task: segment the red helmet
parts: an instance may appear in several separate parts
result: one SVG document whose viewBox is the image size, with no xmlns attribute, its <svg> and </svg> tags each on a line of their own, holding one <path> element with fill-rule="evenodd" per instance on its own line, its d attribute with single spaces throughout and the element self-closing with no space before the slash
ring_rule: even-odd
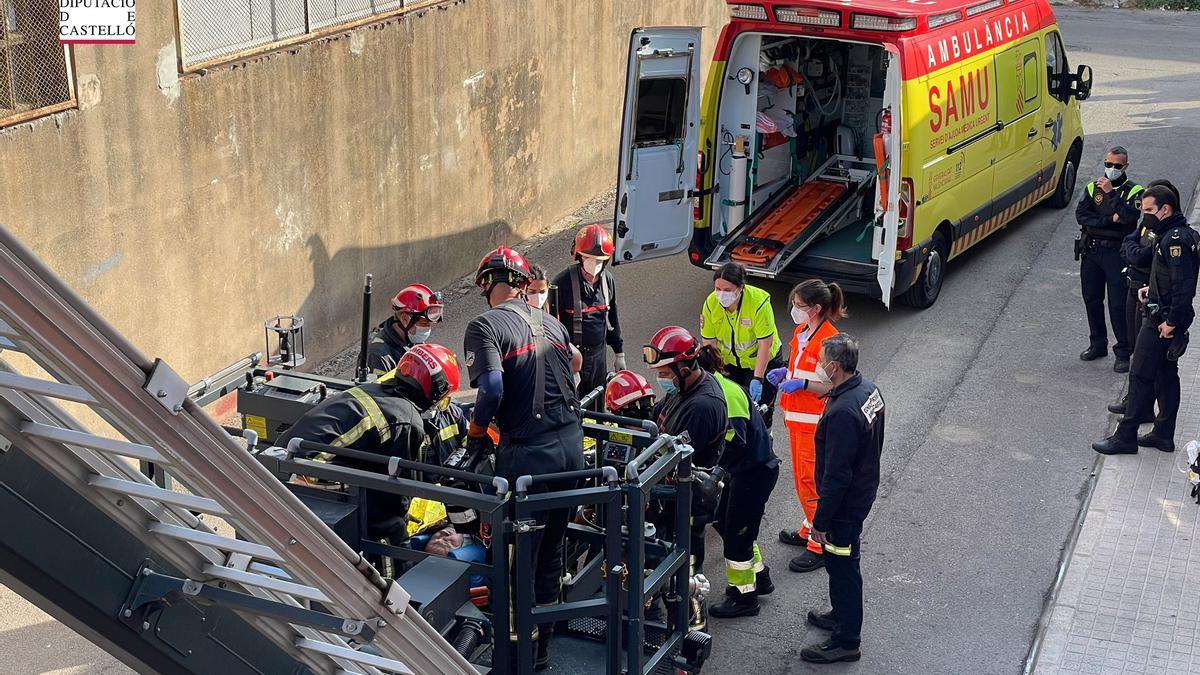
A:
<svg viewBox="0 0 1200 675">
<path fill-rule="evenodd" d="M 660 367 L 679 362 L 688 363 L 695 361 L 698 354 L 699 344 L 695 337 L 685 328 L 677 326 L 669 326 L 661 329 L 654 335 L 649 344 L 643 346 L 643 353 L 645 362 L 652 367 Z"/>
<path fill-rule="evenodd" d="M 576 234 L 572 251 L 573 255 L 586 255 L 601 259 L 610 259 L 614 252 L 614 244 L 611 236 L 606 228 L 601 223 L 594 223 L 581 228 Z"/>
<path fill-rule="evenodd" d="M 500 246 L 485 256 L 478 265 L 475 282 L 477 286 L 490 285 L 497 283 L 506 283 L 511 286 L 522 287 L 527 284 L 532 275 L 529 265 L 522 255 L 508 247 Z"/>
<path fill-rule="evenodd" d="M 417 385 L 431 405 L 447 400 L 450 395 L 459 389 L 460 375 L 457 358 L 451 350 L 439 344 L 420 344 L 411 348 L 400 358 L 396 368 L 396 377 L 404 379 Z"/>
<path fill-rule="evenodd" d="M 654 398 L 655 392 L 645 378 L 629 370 L 623 370 L 618 372 L 610 379 L 605 388 L 605 405 L 610 412 L 617 413 L 628 406 L 647 397 Z"/>
<path fill-rule="evenodd" d="M 395 295 L 391 302 L 392 309 L 397 312 L 403 312 L 411 314 L 418 318 L 423 317 L 434 323 L 442 321 L 443 307 L 440 293 L 434 291 L 424 284 L 413 284 L 404 288 Z"/>
</svg>

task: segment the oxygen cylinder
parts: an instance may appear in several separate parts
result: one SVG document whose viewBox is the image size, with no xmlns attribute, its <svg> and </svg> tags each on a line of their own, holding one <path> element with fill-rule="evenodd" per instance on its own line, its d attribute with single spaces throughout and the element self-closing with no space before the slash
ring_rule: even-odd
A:
<svg viewBox="0 0 1200 675">
<path fill-rule="evenodd" d="M 736 136 L 734 142 L 730 173 L 730 187 L 726 204 L 726 216 L 727 232 L 731 232 L 741 224 L 744 218 L 749 167 L 749 160 L 746 149 L 749 139 L 745 136 Z"/>
</svg>

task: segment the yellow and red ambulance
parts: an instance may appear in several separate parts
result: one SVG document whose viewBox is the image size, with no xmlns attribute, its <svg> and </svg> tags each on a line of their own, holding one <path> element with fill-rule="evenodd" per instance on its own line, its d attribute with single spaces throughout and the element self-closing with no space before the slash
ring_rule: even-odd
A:
<svg viewBox="0 0 1200 675">
<path fill-rule="evenodd" d="M 1071 202 L 1083 141 L 1079 104 L 1090 92 L 1093 74 L 1087 65 L 1072 71 L 1052 7 L 1044 0 L 762 0 L 730 3 L 731 21 L 722 29 L 701 97 L 700 28 L 639 28 L 631 38 L 614 229 L 617 265 L 687 251 L 694 265 L 713 268 L 731 260 L 744 264 L 752 277 L 790 281 L 814 277 L 840 283 L 846 290 L 921 307 L 932 305 L 941 290 L 945 264 L 1041 201 L 1061 209 Z"/>
</svg>

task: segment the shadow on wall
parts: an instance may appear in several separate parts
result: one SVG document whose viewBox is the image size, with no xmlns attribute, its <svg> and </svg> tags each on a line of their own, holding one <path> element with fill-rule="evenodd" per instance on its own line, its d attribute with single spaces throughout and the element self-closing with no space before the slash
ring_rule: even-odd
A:
<svg viewBox="0 0 1200 675">
<path fill-rule="evenodd" d="M 430 239 L 375 247 L 343 247 L 332 254 L 321 235 L 312 235 L 306 242 L 312 267 L 313 288 L 294 313 L 305 319 L 305 339 L 309 367 L 337 353 L 359 337 L 363 275 L 371 273 L 374 277 L 372 307 L 373 323 L 378 323 L 390 313 L 388 301 L 402 286 L 417 282 L 424 283 L 436 289 L 444 287 L 473 271 L 476 263 L 491 249 L 501 244 L 516 245 L 521 240 L 508 222 L 499 220 L 482 224 L 468 230 Z M 436 271 L 422 279 L 409 270 Z"/>
</svg>

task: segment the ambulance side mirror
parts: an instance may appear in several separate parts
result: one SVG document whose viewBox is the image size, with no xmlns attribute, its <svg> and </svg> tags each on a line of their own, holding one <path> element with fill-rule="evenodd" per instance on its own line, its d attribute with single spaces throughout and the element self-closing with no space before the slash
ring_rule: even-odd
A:
<svg viewBox="0 0 1200 675">
<path fill-rule="evenodd" d="M 1093 80 L 1093 73 L 1091 67 L 1087 65 L 1079 65 L 1075 77 L 1075 98 L 1080 101 L 1086 100 L 1090 96 Z"/>
</svg>

